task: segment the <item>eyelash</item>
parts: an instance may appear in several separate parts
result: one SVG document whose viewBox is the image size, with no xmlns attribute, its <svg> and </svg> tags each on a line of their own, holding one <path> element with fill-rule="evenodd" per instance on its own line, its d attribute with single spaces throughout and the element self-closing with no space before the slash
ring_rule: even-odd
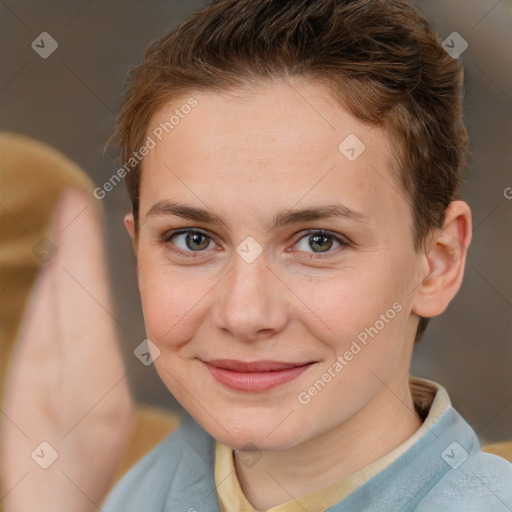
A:
<svg viewBox="0 0 512 512">
<path fill-rule="evenodd" d="M 347 240 L 338 236 L 334 233 L 327 230 L 317 229 L 304 230 L 293 244 L 296 245 L 301 240 L 309 235 L 322 235 L 330 237 L 339 243 L 340 247 L 321 253 L 310 252 L 312 259 L 319 259 L 332 256 L 344 247 L 351 247 L 352 244 Z M 183 234 L 201 234 L 213 241 L 213 238 L 208 233 L 196 228 L 182 228 L 167 232 L 161 237 L 160 242 L 165 243 L 169 243 L 176 236 Z M 185 251 L 176 247 L 174 244 L 170 244 L 169 248 L 174 252 L 185 257 L 196 258 L 196 255 L 206 251 L 206 249 L 201 251 Z"/>
</svg>

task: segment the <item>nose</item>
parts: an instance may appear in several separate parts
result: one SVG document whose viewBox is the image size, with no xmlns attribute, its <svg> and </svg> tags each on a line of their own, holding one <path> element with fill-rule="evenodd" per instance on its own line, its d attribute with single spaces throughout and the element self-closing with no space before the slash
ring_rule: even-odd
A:
<svg viewBox="0 0 512 512">
<path fill-rule="evenodd" d="M 259 340 L 270 337 L 284 329 L 289 318 L 288 313 L 290 309 L 287 289 L 271 267 L 264 251 L 256 260 L 251 262 L 247 261 L 237 253 L 233 253 L 233 263 L 231 269 L 221 282 L 221 286 L 216 297 L 217 301 L 215 306 L 213 323 L 215 327 L 230 333 L 236 340 L 248 342 Z"/>
</svg>

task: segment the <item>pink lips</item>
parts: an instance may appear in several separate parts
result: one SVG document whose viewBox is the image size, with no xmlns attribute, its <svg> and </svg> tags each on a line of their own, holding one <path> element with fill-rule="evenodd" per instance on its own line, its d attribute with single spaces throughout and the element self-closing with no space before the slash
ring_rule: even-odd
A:
<svg viewBox="0 0 512 512">
<path fill-rule="evenodd" d="M 269 361 L 244 362 L 234 360 L 223 359 L 219 360 L 202 361 L 215 379 L 222 384 L 230 388 L 241 391 L 265 391 L 282 385 L 296 378 L 311 366 L 313 362 L 305 363 L 292 363 Z"/>
</svg>

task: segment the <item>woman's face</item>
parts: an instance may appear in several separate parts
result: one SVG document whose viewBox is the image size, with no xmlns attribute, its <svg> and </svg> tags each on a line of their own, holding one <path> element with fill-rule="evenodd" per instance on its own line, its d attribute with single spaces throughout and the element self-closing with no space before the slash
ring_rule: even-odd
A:
<svg viewBox="0 0 512 512">
<path fill-rule="evenodd" d="M 262 450 L 280 450 L 305 442 L 341 425 L 383 393 L 393 383 L 406 382 L 417 320 L 414 314 L 415 290 L 425 271 L 424 263 L 413 250 L 411 210 L 390 169 L 393 159 L 385 131 L 362 124 L 334 101 L 325 88 L 307 81 L 269 83 L 229 95 L 203 91 L 173 102 L 153 115 L 147 135 L 156 143 L 143 160 L 137 242 L 138 278 L 148 339 L 160 349 L 154 365 L 167 387 L 196 420 L 215 438 L 235 448 L 250 445 Z M 133 234 L 133 223 L 129 218 L 126 224 Z"/>
</svg>

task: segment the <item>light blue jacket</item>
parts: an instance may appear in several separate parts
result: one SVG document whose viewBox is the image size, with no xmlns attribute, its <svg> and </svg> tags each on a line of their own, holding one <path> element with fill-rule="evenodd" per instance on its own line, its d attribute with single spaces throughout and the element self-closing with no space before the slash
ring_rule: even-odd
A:
<svg viewBox="0 0 512 512">
<path fill-rule="evenodd" d="M 390 465 L 328 511 L 335 512 L 512 512 L 512 464 L 501 457 L 481 452 L 479 440 L 471 427 L 451 405 L 427 433 Z M 186 416 L 180 427 L 152 450 L 125 475 L 111 493 L 102 508 L 103 512 L 220 512 L 214 478 L 215 440 L 198 425 L 190 416 Z"/>
</svg>

